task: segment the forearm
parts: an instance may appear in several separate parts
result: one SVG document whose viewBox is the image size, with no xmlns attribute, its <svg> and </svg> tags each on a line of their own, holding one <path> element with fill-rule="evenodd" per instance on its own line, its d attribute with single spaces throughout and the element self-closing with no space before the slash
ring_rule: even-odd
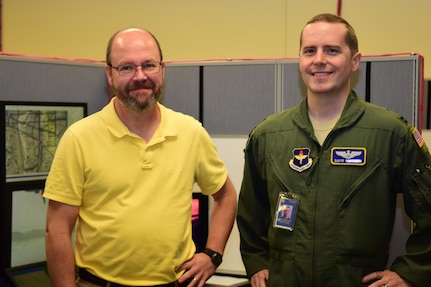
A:
<svg viewBox="0 0 431 287">
<path fill-rule="evenodd" d="M 75 287 L 75 263 L 71 240 L 70 236 L 66 234 L 51 234 L 47 232 L 46 235 L 46 253 L 47 261 L 49 272 L 50 279 L 53 287 Z"/>
<path fill-rule="evenodd" d="M 214 196 L 214 202 L 211 210 L 209 228 L 209 232 L 207 242 L 207 247 L 212 249 L 218 252 L 223 253 L 226 243 L 228 239 L 233 226 L 236 214 L 237 200 L 237 195 L 232 183 L 229 178 L 228 178 L 223 188 L 219 192 L 223 193 Z"/>
</svg>

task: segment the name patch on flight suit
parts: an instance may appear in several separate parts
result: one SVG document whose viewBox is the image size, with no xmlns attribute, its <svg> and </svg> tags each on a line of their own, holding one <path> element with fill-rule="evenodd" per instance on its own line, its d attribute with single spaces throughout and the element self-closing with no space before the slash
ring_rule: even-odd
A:
<svg viewBox="0 0 431 287">
<path fill-rule="evenodd" d="M 331 164 L 334 165 L 349 165 L 362 166 L 366 164 L 366 149 L 364 148 L 352 147 L 335 147 L 331 149 Z"/>
<path fill-rule="evenodd" d="M 293 158 L 289 161 L 289 165 L 292 169 L 296 171 L 301 172 L 311 167 L 313 160 L 309 157 L 310 153 L 310 149 L 308 148 L 296 148 L 292 151 L 293 155 Z"/>
</svg>

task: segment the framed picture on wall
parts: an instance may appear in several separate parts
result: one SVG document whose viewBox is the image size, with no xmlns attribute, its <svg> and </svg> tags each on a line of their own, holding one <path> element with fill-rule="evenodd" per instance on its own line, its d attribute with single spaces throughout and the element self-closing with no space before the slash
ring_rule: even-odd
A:
<svg viewBox="0 0 431 287">
<path fill-rule="evenodd" d="M 68 127 L 75 122 L 83 118 L 87 115 L 87 103 L 36 102 L 8 101 L 0 101 L 0 139 L 1 153 L 4 157 L 2 172 L 6 184 L 25 182 L 45 180 L 49 171 L 58 142 Z"/>
</svg>

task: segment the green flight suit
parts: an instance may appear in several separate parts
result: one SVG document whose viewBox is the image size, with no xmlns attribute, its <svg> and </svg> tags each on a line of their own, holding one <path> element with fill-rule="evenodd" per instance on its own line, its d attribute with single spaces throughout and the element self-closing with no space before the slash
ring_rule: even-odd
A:
<svg viewBox="0 0 431 287">
<path fill-rule="evenodd" d="M 321 146 L 315 136 L 308 116 L 307 99 L 303 100 L 298 106 L 268 117 L 252 131 L 246 145 L 244 175 L 239 199 L 237 223 L 240 233 L 242 257 L 249 277 L 263 269 L 269 269 L 268 287 L 337 286 L 347 287 L 362 286 L 361 279 L 366 274 L 385 269 L 395 217 L 397 192 L 403 194 L 406 212 L 415 224 L 415 228 L 407 243 L 406 253 L 395 260 L 391 269 L 418 286 L 430 286 L 431 269 L 431 158 L 428 149 L 417 131 L 397 114 L 362 100 L 352 90 L 340 119 Z M 278 202 L 280 193 L 288 193 L 299 198 L 293 230 L 273 226 L 279 207 Z"/>
</svg>

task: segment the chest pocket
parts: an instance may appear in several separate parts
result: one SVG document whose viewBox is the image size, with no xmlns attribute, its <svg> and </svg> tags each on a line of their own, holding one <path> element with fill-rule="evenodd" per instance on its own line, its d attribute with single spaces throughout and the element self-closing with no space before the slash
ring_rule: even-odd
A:
<svg viewBox="0 0 431 287">
<path fill-rule="evenodd" d="M 269 161 L 269 166 L 267 171 L 268 185 L 270 185 L 269 190 L 274 190 L 278 197 L 278 192 L 285 191 L 283 192 L 298 190 L 299 187 L 294 184 L 296 183 L 300 183 L 300 180 L 296 179 L 296 180 L 289 174 L 295 172 L 293 173 L 298 173 L 295 171 L 289 169 L 288 160 L 289 159 L 277 156 L 274 154 L 270 154 Z"/>
<path fill-rule="evenodd" d="M 353 181 L 345 186 L 349 187 L 345 191 L 340 198 L 340 203 L 339 205 L 340 209 L 346 208 L 359 190 L 363 186 L 374 176 L 378 176 L 376 174 L 379 169 L 383 167 L 383 160 L 380 156 L 378 159 L 372 162 L 368 162 L 367 167 L 359 167 L 360 171 L 357 176 L 352 177 Z M 349 167 L 352 168 L 359 168 L 357 167 Z M 338 167 L 333 167 L 336 168 Z"/>
</svg>

